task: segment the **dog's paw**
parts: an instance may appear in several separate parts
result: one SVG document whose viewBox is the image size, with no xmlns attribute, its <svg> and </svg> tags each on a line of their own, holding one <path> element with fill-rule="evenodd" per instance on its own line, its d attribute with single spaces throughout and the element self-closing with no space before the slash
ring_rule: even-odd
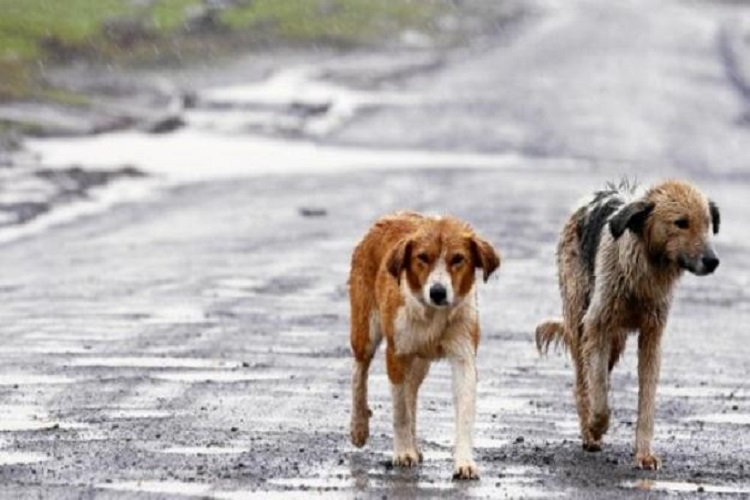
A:
<svg viewBox="0 0 750 500">
<path fill-rule="evenodd" d="M 662 463 L 661 459 L 651 453 L 636 453 L 635 463 L 636 467 L 643 470 L 660 470 Z"/>
<path fill-rule="evenodd" d="M 608 411 L 603 413 L 592 414 L 590 418 L 588 427 L 591 435 L 595 441 L 600 441 L 602 436 L 605 434 L 609 427 L 610 415 Z"/>
<path fill-rule="evenodd" d="M 582 443 L 582 447 L 584 451 L 589 452 L 600 452 L 602 449 L 602 443 L 601 439 L 595 439 L 590 436 L 584 436 Z"/>
<path fill-rule="evenodd" d="M 404 450 L 406 451 L 396 452 L 395 451 L 392 462 L 394 466 L 401 467 L 414 467 L 418 465 L 421 461 L 421 454 L 415 450 Z"/>
<path fill-rule="evenodd" d="M 359 419 L 352 419 L 350 431 L 351 441 L 353 445 L 359 448 L 363 447 L 367 441 L 369 436 L 369 422 L 368 418 L 361 418 Z"/>
<path fill-rule="evenodd" d="M 462 460 L 456 461 L 454 466 L 453 479 L 456 480 L 475 480 L 479 479 L 479 470 L 476 464 L 471 458 L 467 460 Z"/>
</svg>

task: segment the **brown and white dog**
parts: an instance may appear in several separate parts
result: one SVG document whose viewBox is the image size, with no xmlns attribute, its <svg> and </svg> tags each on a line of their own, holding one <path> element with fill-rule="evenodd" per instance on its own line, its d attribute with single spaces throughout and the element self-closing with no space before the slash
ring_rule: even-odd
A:
<svg viewBox="0 0 750 500">
<path fill-rule="evenodd" d="M 602 437 L 608 428 L 610 412 L 607 399 L 609 375 L 624 350 L 628 333 L 638 331 L 638 363 L 639 393 L 635 453 L 636 466 L 647 469 L 659 469 L 661 461 L 652 452 L 656 387 L 660 369 L 660 343 L 671 305 L 673 288 L 685 269 L 700 276 L 712 273 L 720 263 L 711 243 L 711 236 L 719 231 L 720 216 L 717 206 L 691 184 L 683 181 L 668 181 L 656 185 L 641 193 L 626 184 L 596 193 L 592 199 L 574 212 L 563 229 L 557 251 L 560 290 L 563 303 L 563 321 L 546 321 L 536 328 L 536 341 L 539 352 L 546 351 L 550 344 L 561 342 L 572 353 L 576 374 L 575 394 L 584 450 L 600 451 Z"/>
<path fill-rule="evenodd" d="M 454 479 L 478 479 L 478 469 L 473 458 L 472 444 L 477 378 L 475 360 L 480 335 L 475 286 L 475 268 L 482 268 L 484 282 L 500 265 L 499 255 L 489 243 L 477 236 L 468 224 L 451 217 L 429 217 L 414 213 L 398 213 L 378 220 L 354 250 L 349 283 L 351 307 L 351 344 L 355 360 L 353 365 L 351 439 L 355 446 L 362 447 L 368 439 L 370 411 L 367 402 L 367 382 L 369 365 L 384 335 L 387 342 L 386 361 L 393 402 L 394 442 L 393 465 L 409 467 L 417 465 L 423 459 L 416 437 L 417 393 L 433 359 L 447 358 L 452 365 L 453 392 L 456 420 L 456 438 L 454 454 Z"/>
</svg>

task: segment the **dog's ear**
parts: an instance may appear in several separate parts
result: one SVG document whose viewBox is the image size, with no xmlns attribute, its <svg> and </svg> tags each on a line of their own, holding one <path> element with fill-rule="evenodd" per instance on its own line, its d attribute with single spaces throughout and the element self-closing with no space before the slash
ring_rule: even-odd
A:
<svg viewBox="0 0 750 500">
<path fill-rule="evenodd" d="M 634 234 L 641 234 L 643 227 L 648 216 L 653 210 L 655 206 L 655 202 L 649 202 L 641 200 L 626 205 L 616 212 L 609 222 L 609 226 L 611 233 L 615 240 L 622 236 L 626 229 L 630 229 Z"/>
<path fill-rule="evenodd" d="M 500 266 L 500 256 L 491 244 L 476 235 L 471 235 L 469 238 L 472 256 L 475 267 L 481 267 L 483 270 L 483 281 L 486 282 L 494 271 Z"/>
<path fill-rule="evenodd" d="M 720 213 L 719 209 L 715 202 L 709 200 L 709 208 L 713 230 L 713 234 L 718 234 L 721 220 Z"/>
<path fill-rule="evenodd" d="M 413 245 L 413 239 L 407 238 L 400 241 L 391 251 L 387 260 L 387 268 L 391 275 L 393 275 L 400 283 L 400 276 L 403 270 L 408 264 L 408 263 L 411 258 L 411 253 Z"/>
</svg>

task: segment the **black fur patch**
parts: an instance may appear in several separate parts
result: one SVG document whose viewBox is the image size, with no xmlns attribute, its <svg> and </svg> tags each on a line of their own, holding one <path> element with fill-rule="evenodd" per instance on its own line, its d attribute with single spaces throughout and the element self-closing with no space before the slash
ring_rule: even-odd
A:
<svg viewBox="0 0 750 500">
<path fill-rule="evenodd" d="M 624 201 L 617 195 L 619 191 L 613 190 L 596 192 L 594 200 L 589 206 L 589 210 L 581 210 L 577 223 L 580 247 L 581 259 L 592 277 L 595 271 L 596 257 L 601 236 L 601 233 L 611 215 L 624 205 Z"/>
<path fill-rule="evenodd" d="M 718 234 L 721 220 L 720 213 L 719 209 L 715 202 L 711 201 L 709 203 L 710 214 L 713 228 L 713 234 Z"/>
</svg>

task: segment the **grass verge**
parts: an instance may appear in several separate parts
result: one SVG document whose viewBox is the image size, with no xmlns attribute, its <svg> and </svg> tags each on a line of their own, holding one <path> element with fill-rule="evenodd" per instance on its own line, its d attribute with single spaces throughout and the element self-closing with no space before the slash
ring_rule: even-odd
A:
<svg viewBox="0 0 750 500">
<path fill-rule="evenodd" d="M 190 19 L 204 4 L 198 0 L 0 0 L 0 101 L 23 99 L 55 100 L 58 96 L 70 101 L 66 93 L 45 86 L 40 70 L 47 64 L 57 64 L 79 59 L 122 64 L 149 64 L 203 57 L 227 50 L 276 47 L 290 45 L 314 49 L 327 46 L 352 47 L 393 43 L 406 29 L 437 36 L 436 20 L 453 5 L 453 0 L 236 0 L 231 7 L 215 12 L 212 29 L 201 29 L 190 24 Z"/>
</svg>

